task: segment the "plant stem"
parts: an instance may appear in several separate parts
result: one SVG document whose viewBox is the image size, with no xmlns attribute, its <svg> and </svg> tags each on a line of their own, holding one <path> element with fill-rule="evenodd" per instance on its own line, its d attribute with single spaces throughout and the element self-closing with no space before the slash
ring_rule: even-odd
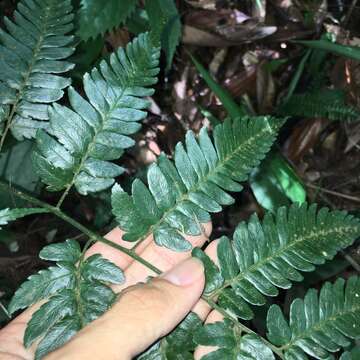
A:
<svg viewBox="0 0 360 360">
<path fill-rule="evenodd" d="M 92 231 L 81 224 L 64 213 L 58 208 L 42 201 L 32 196 L 9 185 L 5 182 L 0 180 L 0 190 L 4 190 L 6 192 L 11 191 L 16 196 L 22 199 L 47 210 L 59 218 L 68 223 L 89 237 L 91 240 L 100 242 L 112 247 L 124 253 L 140 263 L 158 275 L 162 273 L 162 271 L 138 255 L 133 251 L 124 247 L 105 238 Z M 255 332 L 239 322 L 234 317 L 230 315 L 222 308 L 209 298 L 203 295 L 202 299 L 208 303 L 211 307 L 221 313 L 226 318 L 232 321 L 240 330 L 249 334 L 254 334 L 260 337 L 265 344 L 276 354 L 282 359 L 285 359 L 282 351 L 263 338 Z M 89 245 L 88 241 L 85 247 Z"/>
<path fill-rule="evenodd" d="M 58 208 L 42 201 L 26 193 L 9 186 L 6 182 L 0 181 L 0 190 L 7 192 L 11 191 L 14 195 L 20 198 L 45 209 L 59 218 L 76 228 L 80 231 L 88 236 L 91 240 L 100 242 L 110 246 L 126 254 L 150 269 L 157 274 L 161 274 L 161 271 L 144 259 L 131 250 L 107 239 L 92 231 L 81 224 L 64 213 Z"/>
</svg>

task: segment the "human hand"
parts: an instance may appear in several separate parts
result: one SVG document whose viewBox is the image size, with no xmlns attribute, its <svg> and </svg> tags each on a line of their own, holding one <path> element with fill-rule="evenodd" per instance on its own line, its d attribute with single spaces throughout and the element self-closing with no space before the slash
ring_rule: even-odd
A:
<svg viewBox="0 0 360 360">
<path fill-rule="evenodd" d="M 140 353 L 158 339 L 171 331 L 187 314 L 196 304 L 194 311 L 204 320 L 210 309 L 203 301 L 198 302 L 203 290 L 204 284 L 203 267 L 199 260 L 190 258 L 190 253 L 177 253 L 157 246 L 150 237 L 138 246 L 137 253 L 142 257 L 166 273 L 144 284 L 147 278 L 154 275 L 151 271 L 129 257 L 106 245 L 97 243 L 88 250 L 87 256 L 98 253 L 112 261 L 124 270 L 126 278 L 126 283 L 112 288 L 116 292 L 122 291 L 119 299 L 108 312 L 83 329 L 67 344 L 47 356 L 46 360 L 74 359 L 78 360 L 91 358 L 108 360 L 129 359 Z M 15 319 L 0 332 L 0 358 L 4 360 L 31 360 L 34 356 L 34 347 L 25 350 L 22 341 L 26 325 L 37 306 L 33 306 Z M 206 240 L 211 230 L 211 225 L 207 224 L 204 228 L 204 234 L 197 237 L 187 237 L 194 246 L 201 246 Z M 134 244 L 125 242 L 121 239 L 122 233 L 119 229 L 115 229 L 105 237 L 128 248 Z"/>
</svg>

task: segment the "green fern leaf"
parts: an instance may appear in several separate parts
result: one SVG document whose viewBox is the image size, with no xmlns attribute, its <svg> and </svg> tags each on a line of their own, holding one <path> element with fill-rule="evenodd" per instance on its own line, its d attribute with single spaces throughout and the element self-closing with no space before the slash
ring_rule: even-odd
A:
<svg viewBox="0 0 360 360">
<path fill-rule="evenodd" d="M 322 90 L 313 93 L 297 94 L 293 95 L 287 102 L 280 107 L 279 114 L 286 116 L 297 116 L 314 118 L 315 117 L 322 117 L 331 120 L 358 120 L 360 117 L 360 112 L 355 108 L 346 104 L 345 98 L 345 94 L 343 91 L 335 90 Z"/>
<path fill-rule="evenodd" d="M 36 351 L 35 358 L 39 359 L 49 352 L 62 345 L 84 326 L 104 313 L 112 304 L 116 296 L 107 283 L 119 284 L 124 281 L 123 273 L 116 265 L 103 258 L 99 254 L 95 254 L 84 260 L 78 243 L 71 239 L 63 243 L 49 245 L 40 252 L 40 258 L 51 261 L 58 261 L 57 265 L 41 271 L 29 277 L 16 292 L 9 305 L 9 312 L 13 313 L 18 310 L 28 307 L 42 299 L 48 299 L 33 315 L 27 326 L 24 336 L 24 346 L 29 347 L 36 340 L 41 339 Z"/>
<path fill-rule="evenodd" d="M 86 41 L 90 38 L 95 38 L 99 35 L 101 35 L 125 22 L 125 21 L 133 12 L 139 0 L 108 0 L 105 2 L 102 0 L 81 0 L 81 6 L 78 15 L 78 19 L 79 27 L 78 34 L 82 40 Z"/>
<path fill-rule="evenodd" d="M 10 128 L 14 137 L 20 140 L 34 137 L 38 128 L 46 128 L 48 118 L 48 105 L 62 98 L 64 88 L 70 84 L 70 80 L 57 75 L 68 71 L 73 68 L 73 64 L 63 60 L 70 56 L 75 49 L 69 46 L 74 37 L 66 35 L 74 28 L 72 22 L 73 18 L 71 0 L 58 1 L 51 0 L 27 1 L 23 0 L 18 3 L 17 10 L 14 14 L 14 22 L 4 17 L 4 22 L 8 33 L 0 29 L 0 104 L 12 106 L 10 114 L 7 118 L 7 127 Z"/>
<path fill-rule="evenodd" d="M 339 279 L 333 284 L 329 283 L 325 283 L 320 292 L 314 289 L 310 289 L 303 300 L 298 298 L 293 301 L 290 308 L 290 322 L 288 323 L 278 305 L 272 305 L 269 310 L 267 318 L 268 338 L 270 341 L 279 346 L 284 353 L 287 360 L 303 360 L 308 359 L 308 355 L 317 359 L 329 359 L 332 353 L 339 351 L 342 347 L 347 347 L 351 344 L 349 339 L 356 339 L 360 338 L 360 304 L 359 300 L 360 292 L 360 278 L 354 276 L 347 280 Z"/>
<path fill-rule="evenodd" d="M 19 208 L 11 209 L 8 208 L 0 210 L 0 230 L 2 225 L 7 225 L 9 221 L 13 221 L 19 218 L 29 215 L 43 213 L 49 212 L 45 209 L 41 208 Z"/>
<path fill-rule="evenodd" d="M 217 126 L 214 131 L 214 145 L 205 128 L 201 130 L 198 141 L 190 130 L 186 136 L 186 151 L 182 143 L 177 144 L 174 155 L 175 165 L 164 155 L 160 156 L 157 163 L 150 166 L 147 174 L 148 188 L 138 179 L 132 183 L 132 197 L 123 191 L 119 185 L 113 186 L 112 200 L 113 212 L 117 219 L 120 227 L 126 232 L 124 239 L 128 241 L 133 241 L 143 238 L 152 233 L 157 244 L 177 251 L 191 250 L 191 244 L 184 239 L 184 234 L 193 235 L 199 235 L 202 231 L 200 223 L 204 223 L 210 220 L 209 212 L 220 212 L 223 205 L 233 204 L 234 199 L 225 191 L 240 191 L 243 187 L 238 183 L 245 180 L 251 169 L 257 165 L 270 148 L 283 121 L 268 117 L 248 118 L 229 120 Z"/>
<path fill-rule="evenodd" d="M 201 360 L 221 360 L 228 359 L 251 360 L 275 360 L 273 352 L 261 339 L 261 338 L 253 334 L 241 336 L 241 333 L 234 323 L 227 319 L 222 322 L 218 322 L 210 324 L 207 324 L 195 331 L 194 336 L 194 341 L 200 345 L 217 347 L 218 349 L 202 357 Z"/>
<path fill-rule="evenodd" d="M 182 322 L 168 335 L 154 345 L 144 353 L 137 358 L 137 360 L 171 360 L 175 359 L 180 360 L 194 360 L 193 353 L 197 345 L 193 340 L 193 333 L 202 327 L 202 321 L 194 312 L 190 312 Z"/>
<path fill-rule="evenodd" d="M 123 172 L 123 168 L 109 161 L 119 159 L 124 149 L 134 145 L 134 140 L 127 136 L 134 133 L 142 126 L 138 122 L 145 118 L 147 114 L 144 110 L 150 103 L 142 97 L 153 95 L 154 90 L 149 87 L 157 82 L 159 55 L 159 48 L 152 47 L 148 34 L 142 34 L 127 46 L 126 50 L 122 49 L 111 55 L 109 64 L 104 61 L 96 68 L 84 76 L 84 88 L 89 101 L 81 97 L 73 88 L 69 88 L 69 97 L 72 109 L 56 104 L 50 110 L 50 121 L 49 134 L 39 130 L 37 138 L 37 148 L 33 155 L 34 168 L 50 191 L 58 191 L 75 185 L 76 189 L 82 194 L 99 191 L 107 188 L 114 183 L 114 178 Z"/>
<path fill-rule="evenodd" d="M 240 223 L 236 229 L 232 243 L 226 236 L 220 239 L 217 250 L 219 262 L 219 268 L 199 249 L 194 249 L 193 254 L 204 261 L 206 280 L 205 295 L 211 298 L 218 298 L 219 305 L 229 310 L 240 318 L 250 320 L 253 316 L 252 310 L 247 303 L 259 306 L 265 304 L 265 296 L 278 296 L 278 288 L 289 289 L 294 281 L 301 281 L 303 277 L 298 270 L 307 272 L 315 270 L 315 265 L 323 264 L 325 260 L 332 259 L 338 251 L 352 244 L 355 239 L 360 235 L 360 221 L 352 216 L 340 211 L 329 211 L 326 207 L 317 211 L 316 204 L 311 206 L 294 204 L 288 209 L 284 207 L 278 209 L 276 216 L 269 213 L 265 216 L 262 224 L 254 214 L 248 223 Z"/>
<path fill-rule="evenodd" d="M 166 65 L 166 70 L 169 70 L 171 66 L 173 57 L 175 53 L 177 45 L 178 45 L 181 37 L 181 27 L 180 16 L 173 0 L 146 0 L 145 5 L 146 11 L 148 15 L 151 28 L 151 33 L 154 43 L 161 45 L 166 55 L 167 60 Z"/>
</svg>

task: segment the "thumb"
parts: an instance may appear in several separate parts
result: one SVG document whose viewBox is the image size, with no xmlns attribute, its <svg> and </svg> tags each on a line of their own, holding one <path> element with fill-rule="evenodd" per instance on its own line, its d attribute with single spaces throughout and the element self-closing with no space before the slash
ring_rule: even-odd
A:
<svg viewBox="0 0 360 360">
<path fill-rule="evenodd" d="M 48 356 L 46 360 L 75 359 L 79 360 L 93 358 L 100 360 L 115 360 L 130 359 L 144 350 L 161 337 L 167 334 L 184 318 L 199 299 L 203 291 L 205 279 L 203 266 L 200 260 L 194 258 L 190 258 L 177 265 L 169 271 L 145 284 L 139 284 L 125 290 L 121 295 L 118 302 L 106 313 L 101 317 L 82 330 L 66 345 Z"/>
</svg>

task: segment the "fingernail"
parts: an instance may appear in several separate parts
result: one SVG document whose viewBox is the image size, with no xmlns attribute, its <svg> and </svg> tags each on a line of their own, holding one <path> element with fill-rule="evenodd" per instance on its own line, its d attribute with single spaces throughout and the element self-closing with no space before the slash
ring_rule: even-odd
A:
<svg viewBox="0 0 360 360">
<path fill-rule="evenodd" d="M 160 278 L 168 281 L 175 285 L 180 286 L 186 286 L 195 283 L 204 273 L 204 268 L 202 263 L 199 259 L 195 258 L 190 258 L 176 265 L 175 267 L 161 275 Z"/>
</svg>

